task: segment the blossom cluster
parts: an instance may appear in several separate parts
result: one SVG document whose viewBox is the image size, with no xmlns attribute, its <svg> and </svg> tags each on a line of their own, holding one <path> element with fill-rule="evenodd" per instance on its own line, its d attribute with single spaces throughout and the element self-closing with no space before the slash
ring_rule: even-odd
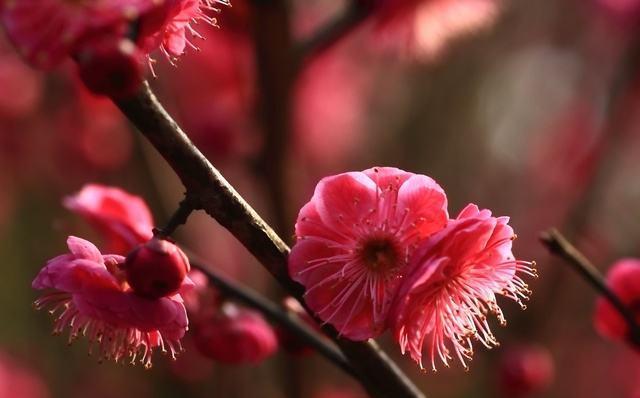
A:
<svg viewBox="0 0 640 398">
<path fill-rule="evenodd" d="M 257 312 L 220 299 L 210 288 L 204 275 L 195 270 L 191 270 L 188 258 L 172 241 L 153 236 L 153 217 L 144 199 L 117 188 L 88 183 L 83 189 L 63 200 L 65 206 L 85 219 L 102 235 L 105 247 L 111 254 L 103 255 L 92 242 L 73 236 L 67 238 L 69 252 L 47 262 L 32 283 L 33 288 L 46 291 L 35 303 L 37 309 L 47 308 L 54 317 L 54 334 L 59 334 L 68 328 L 70 343 L 81 336 L 87 337 L 91 343 L 90 353 L 96 348 L 99 359 L 119 361 L 128 359 L 132 363 L 138 361 L 146 367 L 151 367 L 153 352 L 158 349 L 175 357 L 182 349 L 182 340 L 189 326 L 188 314 L 192 321 L 194 345 L 203 356 L 225 363 L 257 363 L 276 352 L 279 344 L 275 330 Z"/>
<path fill-rule="evenodd" d="M 92 1 L 38 0 L 4 1 L 0 3 L 0 21 L 14 45 L 28 62 L 38 68 L 51 69 L 70 57 L 77 61 L 81 78 L 92 91 L 102 94 L 116 95 L 128 95 L 142 83 L 145 59 L 150 67 L 153 61 L 149 54 L 159 49 L 172 63 L 188 48 L 197 49 L 190 39 L 203 37 L 191 26 L 200 20 L 215 26 L 216 20 L 210 13 L 217 10 L 216 4 L 228 5 L 227 0 L 105 0 Z"/>
<path fill-rule="evenodd" d="M 470 203 L 453 219 L 449 218 L 445 191 L 430 177 L 388 167 L 381 167 L 324 178 L 319 182 L 311 199 L 300 211 L 295 228 L 297 240 L 289 259 L 290 276 L 305 287 L 305 302 L 321 320 L 334 326 L 343 337 L 359 341 L 375 337 L 390 328 L 404 353 L 408 352 L 422 369 L 422 351 L 426 348 L 432 369 L 436 371 L 436 359 L 448 366 L 454 354 L 465 367 L 473 355 L 472 340 L 477 340 L 489 348 L 499 345 L 487 322 L 487 314 L 494 313 L 502 325 L 506 322 L 496 299 L 499 294 L 513 300 L 523 306 L 530 292 L 520 275 L 536 275 L 534 263 L 515 259 L 512 253 L 512 241 L 516 237 L 506 217 L 493 217 L 489 210 L 482 210 Z"/>
</svg>

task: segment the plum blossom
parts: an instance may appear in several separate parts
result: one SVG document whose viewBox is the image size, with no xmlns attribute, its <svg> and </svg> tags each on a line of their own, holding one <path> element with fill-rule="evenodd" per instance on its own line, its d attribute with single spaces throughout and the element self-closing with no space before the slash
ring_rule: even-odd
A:
<svg viewBox="0 0 640 398">
<path fill-rule="evenodd" d="M 87 184 L 76 194 L 67 197 L 62 201 L 65 207 L 81 216 L 101 232 L 106 238 L 109 251 L 120 254 L 126 254 L 136 246 L 147 241 L 153 237 L 153 219 L 151 213 L 146 203 L 141 197 L 130 194 L 119 188 L 106 186 L 98 184 Z"/>
<path fill-rule="evenodd" d="M 158 5 L 158 0 L 97 0 L 89 1 L 81 0 L 77 1 L 61 0 L 24 0 L 14 1 L 2 0 L 0 10 L 0 21 L 4 27 L 10 39 L 28 62 L 39 68 L 51 68 L 56 66 L 73 53 L 77 44 L 89 33 L 106 29 L 131 21 Z"/>
<path fill-rule="evenodd" d="M 47 262 L 32 283 L 34 289 L 48 291 L 34 302 L 37 309 L 47 308 L 54 317 L 54 334 L 61 334 L 65 328 L 69 329 L 69 343 L 83 335 L 90 341 L 90 353 L 96 348 L 100 360 L 106 359 L 118 362 L 127 359 L 133 364 L 137 360 L 147 368 L 151 366 L 153 352 L 158 349 L 174 357 L 181 349 L 180 341 L 189 326 L 183 301 L 179 293 L 166 297 L 151 299 L 140 297 L 133 292 L 124 279 L 124 272 L 121 268 L 124 258 L 118 255 L 103 255 L 91 242 L 72 236 L 66 240 L 70 253 L 53 258 Z M 192 283 L 186 278 L 180 290 L 188 289 Z"/>
<path fill-rule="evenodd" d="M 437 358 L 448 367 L 453 352 L 466 369 L 466 361 L 471 360 L 473 352 L 472 339 L 478 340 L 488 348 L 499 345 L 487 321 L 487 313 L 493 313 L 502 325 L 507 323 L 496 301 L 496 295 L 502 295 L 515 301 L 525 308 L 523 301 L 531 294 L 520 274 L 535 276 L 534 263 L 514 259 L 512 252 L 512 241 L 515 237 L 513 230 L 508 224 L 508 217 L 492 217 L 490 210 L 479 210 L 476 205 L 470 204 L 461 211 L 456 220 L 450 220 L 448 226 L 424 241 L 416 251 L 412 260 L 412 271 L 403 282 L 397 294 L 389 319 L 395 337 L 399 343 L 402 353 L 408 353 L 423 369 L 422 354 L 424 348 L 428 353 L 428 359 L 435 372 Z"/>
<path fill-rule="evenodd" d="M 141 47 L 147 54 L 157 49 L 168 59 L 170 63 L 174 64 L 178 57 L 182 55 L 187 47 L 199 52 L 199 48 L 188 37 L 194 37 L 200 39 L 204 38 L 192 25 L 200 21 L 217 27 L 217 20 L 207 13 L 211 11 L 217 12 L 221 11 L 214 4 L 230 6 L 229 0 L 166 0 L 164 4 L 142 17 L 140 23 L 139 42 Z M 150 67 L 153 62 L 150 58 Z"/>
<path fill-rule="evenodd" d="M 606 277 L 608 286 L 615 295 L 634 313 L 636 320 L 640 322 L 640 260 L 633 258 L 624 258 L 614 263 L 609 270 Z M 620 314 L 610 303 L 606 298 L 599 298 L 597 301 L 594 316 L 594 325 L 597 332 L 602 336 L 612 340 L 624 340 L 628 339 L 629 330 L 628 325 L 624 319 Z"/>
<path fill-rule="evenodd" d="M 402 1 L 378 0 L 376 7 L 374 33 L 373 37 L 376 46 L 388 49 L 422 61 L 433 61 L 442 55 L 452 41 L 481 30 L 492 25 L 496 20 L 501 8 L 501 0 L 408 0 Z"/>
<path fill-rule="evenodd" d="M 326 323 L 333 325 L 341 335 L 353 340 L 365 340 L 384 332 L 388 311 L 403 278 L 410 269 L 408 261 L 418 242 L 444 227 L 447 221 L 447 200 L 444 192 L 434 180 L 426 176 L 406 172 L 396 168 L 383 167 L 369 169 L 362 172 L 350 172 L 324 178 L 319 182 L 311 199 L 300 211 L 295 228 L 297 241 L 289 256 L 289 272 L 291 277 L 306 288 L 304 297 L 307 305 Z"/>
<path fill-rule="evenodd" d="M 227 301 L 221 306 L 220 311 L 211 318 L 197 322 L 194 326 L 194 338 L 195 344 L 201 354 L 220 362 L 230 364 L 259 363 L 275 353 L 278 348 L 278 342 L 276 334 L 272 327 L 265 320 L 260 313 L 248 308 L 243 308 Z"/>
</svg>

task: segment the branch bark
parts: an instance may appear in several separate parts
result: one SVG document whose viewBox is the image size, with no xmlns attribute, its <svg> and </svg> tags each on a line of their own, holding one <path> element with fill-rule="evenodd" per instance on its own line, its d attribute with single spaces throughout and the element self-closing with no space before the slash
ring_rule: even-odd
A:
<svg viewBox="0 0 640 398">
<path fill-rule="evenodd" d="M 151 143 L 176 173 L 185 187 L 194 208 L 203 209 L 236 237 L 265 267 L 282 286 L 288 292 L 302 302 L 303 288 L 289 278 L 287 268 L 288 247 L 223 177 L 194 145 L 158 101 L 146 82 L 134 96 L 124 99 L 114 99 L 115 103 L 129 119 Z M 339 338 L 337 333 L 333 328 L 327 327 L 331 338 L 338 344 L 355 370 L 359 380 L 371 396 L 389 398 L 415 398 L 424 396 L 416 387 L 373 341 L 358 343 Z"/>
<path fill-rule="evenodd" d="M 551 253 L 563 259 L 570 265 L 589 283 L 601 294 L 606 298 L 625 320 L 629 328 L 629 338 L 633 344 L 640 346 L 640 327 L 637 322 L 634 314 L 607 285 L 603 277 L 594 265 L 556 229 L 552 229 L 541 234 L 540 239 Z"/>
<path fill-rule="evenodd" d="M 320 335 L 304 324 L 295 316 L 284 310 L 279 306 L 247 287 L 230 279 L 216 271 L 214 267 L 207 266 L 190 255 L 190 262 L 192 266 L 205 274 L 210 284 L 214 286 L 225 296 L 259 311 L 269 319 L 285 328 L 317 351 L 338 367 L 352 376 L 356 377 L 356 373 L 340 350 L 331 344 L 325 337 Z"/>
</svg>

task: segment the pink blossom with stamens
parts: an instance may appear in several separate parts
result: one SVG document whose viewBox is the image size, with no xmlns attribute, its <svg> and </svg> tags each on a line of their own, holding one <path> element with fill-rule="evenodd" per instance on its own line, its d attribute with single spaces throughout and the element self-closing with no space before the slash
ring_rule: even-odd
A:
<svg viewBox="0 0 640 398">
<path fill-rule="evenodd" d="M 0 21 L 4 27 L 10 39 L 29 63 L 40 68 L 53 68 L 74 52 L 75 45 L 87 34 L 104 29 L 109 29 L 122 23 L 133 21 L 142 14 L 147 12 L 161 4 L 163 0 L 120 0 L 2 0 L 0 10 Z"/>
<path fill-rule="evenodd" d="M 410 271 L 408 260 L 418 242 L 444 227 L 447 221 L 447 198 L 441 187 L 430 177 L 406 172 L 397 168 L 381 167 L 358 172 L 350 172 L 324 178 L 319 182 L 311 199 L 300 211 L 295 228 L 297 241 L 289 256 L 289 272 L 292 278 L 306 288 L 305 303 L 325 322 L 333 325 L 341 335 L 353 340 L 365 340 L 384 332 L 388 311 L 403 278 Z"/>
<path fill-rule="evenodd" d="M 455 220 L 450 220 L 446 228 L 426 240 L 416 251 L 412 260 L 412 273 L 402 282 L 388 320 L 403 354 L 407 353 L 423 368 L 422 357 L 424 348 L 428 353 L 428 359 L 435 372 L 438 358 L 448 367 L 453 352 L 466 369 L 466 361 L 473 357 L 472 339 L 476 339 L 488 348 L 499 345 L 487 322 L 487 313 L 494 313 L 503 326 L 506 322 L 501 310 L 496 301 L 496 295 L 502 295 L 512 299 L 525 308 L 522 301 L 528 298 L 530 291 L 519 274 L 536 275 L 534 263 L 515 259 L 512 253 L 512 241 L 515 237 L 513 230 L 508 224 L 508 217 L 492 217 L 490 210 L 479 210 L 476 205 L 468 204 Z"/>
<path fill-rule="evenodd" d="M 189 37 L 194 37 L 198 39 L 203 39 L 202 35 L 195 30 L 192 25 L 200 21 L 204 22 L 213 26 L 217 26 L 217 20 L 208 14 L 212 11 L 217 12 L 221 11 L 214 4 L 231 5 L 227 0 L 167 0 L 164 5 L 143 17 L 140 24 L 139 41 L 141 47 L 147 54 L 158 48 L 172 64 L 182 55 L 187 47 L 197 51 L 198 47 L 190 41 Z"/>
<path fill-rule="evenodd" d="M 640 260 L 633 258 L 624 258 L 614 263 L 608 271 L 606 276 L 607 284 L 611 290 L 620 300 L 623 304 L 627 305 L 634 315 L 637 322 L 640 322 Z M 607 299 L 601 297 L 597 301 L 594 316 L 594 325 L 597 332 L 604 337 L 613 340 L 629 340 L 629 328 L 627 323 L 620 314 Z"/>
<path fill-rule="evenodd" d="M 87 184 L 77 193 L 64 199 L 62 204 L 70 210 L 77 213 L 104 234 L 110 252 L 125 254 L 138 245 L 147 241 L 152 238 L 153 218 L 146 203 L 141 197 L 130 194 L 119 188 L 95 184 Z"/>
<path fill-rule="evenodd" d="M 146 299 L 134 294 L 124 279 L 121 268 L 124 258 L 118 255 L 102 255 L 92 243 L 80 238 L 70 236 L 67 241 L 70 253 L 49 260 L 33 281 L 32 288 L 40 290 L 50 290 L 34 302 L 37 309 L 48 308 L 50 313 L 54 315 L 54 334 L 61 334 L 67 326 L 70 330 L 69 343 L 83 335 L 90 340 L 90 350 L 97 348 L 99 359 L 119 361 L 127 359 L 133 364 L 138 360 L 146 367 L 150 367 L 154 350 L 160 349 L 174 357 L 181 349 L 180 341 L 188 327 L 186 311 L 180 294 L 154 299 Z M 186 277 L 181 289 L 187 290 L 192 284 Z"/>
</svg>

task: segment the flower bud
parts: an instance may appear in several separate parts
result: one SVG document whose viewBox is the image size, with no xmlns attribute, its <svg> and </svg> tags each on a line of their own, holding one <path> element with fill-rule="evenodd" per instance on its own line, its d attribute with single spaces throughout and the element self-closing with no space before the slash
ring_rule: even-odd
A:
<svg viewBox="0 0 640 398">
<path fill-rule="evenodd" d="M 102 39 L 89 41 L 78 53 L 76 57 L 78 64 L 80 77 L 90 91 L 96 94 L 114 97 L 125 97 L 134 93 L 142 84 L 144 77 L 143 54 L 131 40 L 120 38 L 111 37 Z"/>
<path fill-rule="evenodd" d="M 164 239 L 153 238 L 144 244 L 139 246 L 127 256 L 124 265 L 127 281 L 135 293 L 140 296 L 153 299 L 172 295 L 178 292 L 185 277 L 190 269 L 188 258 L 176 245 Z"/>
<path fill-rule="evenodd" d="M 205 322 L 201 322 L 194 327 L 194 338 L 196 346 L 203 355 L 220 362 L 232 364 L 256 364 L 264 360 L 277 351 L 278 343 L 274 330 L 259 313 L 253 310 L 242 308 L 230 303 L 225 303 L 218 314 Z"/>
</svg>

